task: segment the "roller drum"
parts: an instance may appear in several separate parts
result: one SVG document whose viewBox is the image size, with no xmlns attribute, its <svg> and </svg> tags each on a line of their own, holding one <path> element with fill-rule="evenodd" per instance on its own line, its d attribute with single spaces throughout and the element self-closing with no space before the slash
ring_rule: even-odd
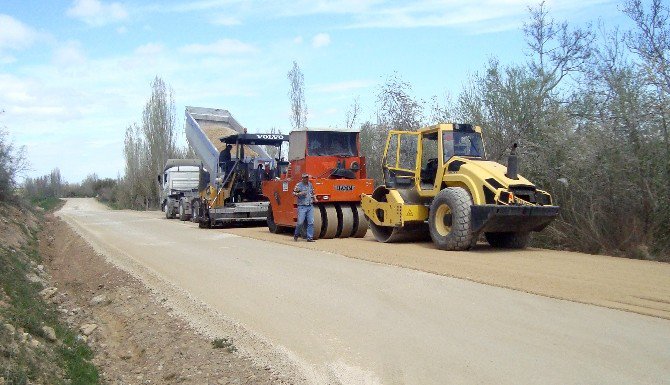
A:
<svg viewBox="0 0 670 385">
<path fill-rule="evenodd" d="M 323 220 L 323 234 L 322 238 L 328 239 L 337 237 L 338 225 L 338 218 L 337 211 L 334 205 L 330 204 L 327 204 L 323 206 L 322 214 L 326 214 L 322 216 Z"/>
<path fill-rule="evenodd" d="M 323 215 L 324 217 L 323 210 L 323 205 L 319 204 L 313 205 L 314 227 L 313 239 L 319 239 L 322 233 Z"/>
<path fill-rule="evenodd" d="M 354 218 L 355 222 L 354 231 L 352 236 L 356 238 L 363 238 L 367 232 L 368 228 L 368 222 L 362 209 L 360 205 L 353 204 L 352 209 L 354 213 Z"/>
<path fill-rule="evenodd" d="M 424 240 L 428 240 L 430 237 L 430 233 L 427 225 L 423 223 L 419 224 L 408 225 L 401 227 L 380 226 L 369 220 L 369 225 L 374 237 L 377 241 L 385 243 L 406 242 Z"/>
<path fill-rule="evenodd" d="M 346 204 L 336 204 L 335 207 L 337 211 L 338 223 L 338 228 L 337 237 L 341 238 L 345 238 L 349 237 L 353 234 L 354 228 L 355 223 L 354 214 L 350 205 Z"/>
</svg>

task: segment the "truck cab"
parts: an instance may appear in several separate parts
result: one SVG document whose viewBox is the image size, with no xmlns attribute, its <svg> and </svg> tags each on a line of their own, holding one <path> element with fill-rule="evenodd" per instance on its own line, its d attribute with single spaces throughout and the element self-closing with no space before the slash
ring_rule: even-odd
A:
<svg viewBox="0 0 670 385">
<path fill-rule="evenodd" d="M 198 159 L 169 159 L 166 163 L 162 174 L 158 176 L 158 180 L 161 186 L 161 197 L 162 201 L 161 206 L 167 218 L 172 219 L 178 216 L 182 220 L 187 220 L 191 215 L 189 198 L 197 197 L 202 164 Z"/>
</svg>

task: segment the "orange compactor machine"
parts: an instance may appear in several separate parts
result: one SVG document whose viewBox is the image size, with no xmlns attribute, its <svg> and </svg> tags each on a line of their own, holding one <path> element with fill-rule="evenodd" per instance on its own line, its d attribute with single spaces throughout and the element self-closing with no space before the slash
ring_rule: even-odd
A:
<svg viewBox="0 0 670 385">
<path fill-rule="evenodd" d="M 360 203 L 362 194 L 372 194 L 374 187 L 374 180 L 367 179 L 365 159 L 360 153 L 359 131 L 349 130 L 317 129 L 293 130 L 289 136 L 289 167 L 276 179 L 263 182 L 262 192 L 270 201 L 267 220 L 269 230 L 275 234 L 295 228 L 297 220 L 296 198 L 292 195 L 295 185 L 300 182 L 302 173 L 309 173 L 317 201 L 314 206 L 314 238 L 327 238 L 364 237 L 369 227 Z"/>
</svg>

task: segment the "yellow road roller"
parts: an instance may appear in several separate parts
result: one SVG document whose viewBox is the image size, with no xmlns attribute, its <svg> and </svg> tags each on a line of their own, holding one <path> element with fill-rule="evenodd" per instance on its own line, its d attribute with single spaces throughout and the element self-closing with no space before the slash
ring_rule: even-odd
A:
<svg viewBox="0 0 670 385">
<path fill-rule="evenodd" d="M 438 124 L 415 131 L 389 131 L 382 161 L 384 185 L 378 186 L 371 195 L 363 195 L 361 205 L 374 236 L 379 242 L 396 242 L 430 238 L 440 250 L 466 250 L 474 246 L 482 233 L 491 246 L 503 248 L 523 248 L 527 245 L 530 233 L 542 230 L 555 219 L 560 207 L 553 205 L 551 194 L 538 188 L 530 181 L 518 174 L 518 163 L 515 143 L 511 150 L 507 167 L 495 162 L 487 160 L 480 127 L 469 124 Z"/>
</svg>

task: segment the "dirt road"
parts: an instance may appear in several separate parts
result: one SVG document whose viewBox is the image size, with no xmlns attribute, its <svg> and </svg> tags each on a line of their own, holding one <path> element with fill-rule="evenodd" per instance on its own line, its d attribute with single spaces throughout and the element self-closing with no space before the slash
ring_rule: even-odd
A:
<svg viewBox="0 0 670 385">
<path fill-rule="evenodd" d="M 480 244 L 473 250 L 466 252 L 452 252 L 437 250 L 431 242 L 386 244 L 377 242 L 369 232 L 365 239 L 335 239 L 321 240 L 316 243 L 302 243 L 294 245 L 292 237 L 282 234 L 273 234 L 262 227 L 227 229 L 229 233 L 316 250 L 326 251 L 364 260 L 403 267 L 541 295 L 553 298 L 563 299 L 664 318 L 670 320 L 670 264 L 572 252 L 535 249 L 523 250 L 501 250 Z"/>
<path fill-rule="evenodd" d="M 600 383 L 643 384 L 670 383 L 670 320 L 544 297 L 395 266 L 373 263 L 332 253 L 233 235 L 230 231 L 197 229 L 193 224 L 161 219 L 160 214 L 107 210 L 92 200 L 69 200 L 59 214 L 107 258 L 168 298 L 167 303 L 177 314 L 212 336 L 233 336 L 239 351 L 264 365 L 271 365 L 299 383 L 330 384 L 455 384 L 463 383 L 532 384 Z"/>
</svg>

